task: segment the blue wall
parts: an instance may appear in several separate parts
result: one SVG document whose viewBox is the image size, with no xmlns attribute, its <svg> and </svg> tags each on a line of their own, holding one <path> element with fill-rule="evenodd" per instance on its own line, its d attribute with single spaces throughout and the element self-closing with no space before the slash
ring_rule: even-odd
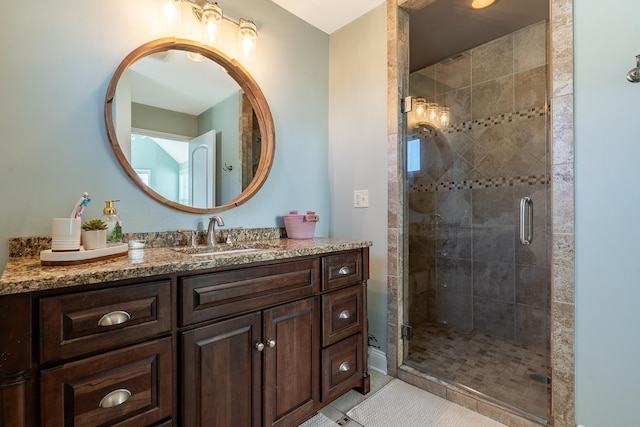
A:
<svg viewBox="0 0 640 427">
<path fill-rule="evenodd" d="M 640 2 L 628 0 L 609 1 L 583 0 L 574 2 L 575 83 L 576 265 L 576 420 L 586 427 L 625 427 L 639 425 L 638 406 L 640 391 L 640 342 L 638 330 L 640 326 L 640 252 L 638 248 L 640 229 L 636 226 L 640 210 L 640 183 L 638 176 L 640 145 L 638 122 L 640 118 L 640 84 L 627 83 L 625 75 L 636 64 L 635 56 L 640 53 Z"/>
<path fill-rule="evenodd" d="M 183 213 L 158 204 L 136 187 L 123 172 L 109 145 L 103 117 L 103 105 L 107 86 L 116 68 L 125 56 L 139 45 L 164 36 L 157 19 L 159 2 L 155 0 L 113 0 L 102 3 L 59 0 L 53 8 L 31 2 L 0 2 L 0 50 L 3 55 L 0 77 L 2 142 L 0 148 L 0 267 L 4 268 L 8 256 L 7 241 L 9 237 L 50 235 L 50 218 L 69 215 L 78 197 L 87 190 L 94 200 L 85 211 L 86 218 L 100 217 L 104 200 L 119 199 L 118 212 L 123 220 L 125 232 L 163 231 L 195 227 L 208 216 Z M 228 227 L 257 227 L 277 225 L 279 216 L 293 209 L 315 209 L 324 220 L 318 224 L 316 236 L 328 235 L 329 217 L 328 152 L 328 60 L 329 36 L 290 14 L 269 0 L 221 1 L 225 15 L 236 20 L 243 17 L 255 20 L 259 32 L 257 61 L 246 66 L 264 92 L 273 114 L 276 133 L 276 153 L 272 171 L 260 192 L 246 204 L 222 214 Z M 183 26 L 195 25 L 189 10 L 183 13 Z"/>
</svg>

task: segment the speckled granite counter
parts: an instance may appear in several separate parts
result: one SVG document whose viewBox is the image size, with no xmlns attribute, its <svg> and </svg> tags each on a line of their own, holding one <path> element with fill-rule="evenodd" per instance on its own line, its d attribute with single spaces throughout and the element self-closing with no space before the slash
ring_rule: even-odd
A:
<svg viewBox="0 0 640 427">
<path fill-rule="evenodd" d="M 294 240 L 286 239 L 260 240 L 263 249 L 247 252 L 221 254 L 202 256 L 193 256 L 179 252 L 172 248 L 129 249 L 127 256 L 110 260 L 70 266 L 41 266 L 39 257 L 11 257 L 0 279 L 0 295 L 28 292 L 134 278 L 138 278 L 179 272 L 203 270 L 213 268 L 253 263 L 349 250 L 372 246 L 372 241 L 327 239 Z"/>
</svg>

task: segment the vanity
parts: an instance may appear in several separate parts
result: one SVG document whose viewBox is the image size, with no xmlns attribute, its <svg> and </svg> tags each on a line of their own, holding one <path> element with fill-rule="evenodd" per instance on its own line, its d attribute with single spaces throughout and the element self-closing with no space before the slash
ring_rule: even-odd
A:
<svg viewBox="0 0 640 427">
<path fill-rule="evenodd" d="M 169 245 L 130 249 L 124 257 L 78 265 L 42 266 L 35 250 L 30 256 L 12 254 L 0 281 L 0 427 L 122 426 L 208 426 L 295 427 L 333 400 L 354 388 L 366 395 L 370 389 L 367 367 L 367 285 L 371 242 L 330 239 L 291 240 L 277 237 L 264 239 L 250 250 L 231 250 L 207 254 L 176 250 L 176 235 Z M 192 40 L 165 37 L 135 48 L 116 69 L 105 96 L 104 111 L 106 130 L 116 160 L 139 189 L 158 203 L 188 214 L 210 215 L 245 204 L 264 184 L 274 161 L 275 131 L 270 108 L 259 86 L 238 61 L 209 46 Z M 176 101 L 188 92 L 179 82 L 194 81 L 195 93 L 225 94 L 223 100 L 211 95 L 195 106 Z M 180 89 L 161 92 L 149 85 L 167 75 L 160 86 Z M 161 152 L 165 154 L 161 165 L 147 162 Z M 202 72 L 202 79 L 184 78 Z"/>
<path fill-rule="evenodd" d="M 352 389 L 368 394 L 366 285 L 369 274 L 369 241 L 275 239 L 253 251 L 194 256 L 171 248 L 132 249 L 122 258 L 88 264 L 53 267 L 41 266 L 37 257 L 12 257 L 0 281 L 0 425 L 5 426 L 295 426 L 338 397 Z"/>
</svg>

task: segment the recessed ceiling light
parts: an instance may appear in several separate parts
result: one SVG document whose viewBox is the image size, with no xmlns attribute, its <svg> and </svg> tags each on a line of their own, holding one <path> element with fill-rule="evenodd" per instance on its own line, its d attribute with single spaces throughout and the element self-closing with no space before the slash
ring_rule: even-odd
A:
<svg viewBox="0 0 640 427">
<path fill-rule="evenodd" d="M 471 3 L 471 7 L 474 9 L 482 9 L 487 7 L 491 5 L 496 1 L 494 0 L 472 0 Z"/>
</svg>

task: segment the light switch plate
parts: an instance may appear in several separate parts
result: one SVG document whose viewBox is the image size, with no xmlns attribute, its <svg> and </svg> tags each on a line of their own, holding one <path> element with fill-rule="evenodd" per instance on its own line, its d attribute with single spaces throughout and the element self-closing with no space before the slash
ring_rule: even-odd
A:
<svg viewBox="0 0 640 427">
<path fill-rule="evenodd" d="M 354 190 L 354 207 L 357 208 L 365 208 L 369 207 L 369 199 L 368 190 Z"/>
</svg>

